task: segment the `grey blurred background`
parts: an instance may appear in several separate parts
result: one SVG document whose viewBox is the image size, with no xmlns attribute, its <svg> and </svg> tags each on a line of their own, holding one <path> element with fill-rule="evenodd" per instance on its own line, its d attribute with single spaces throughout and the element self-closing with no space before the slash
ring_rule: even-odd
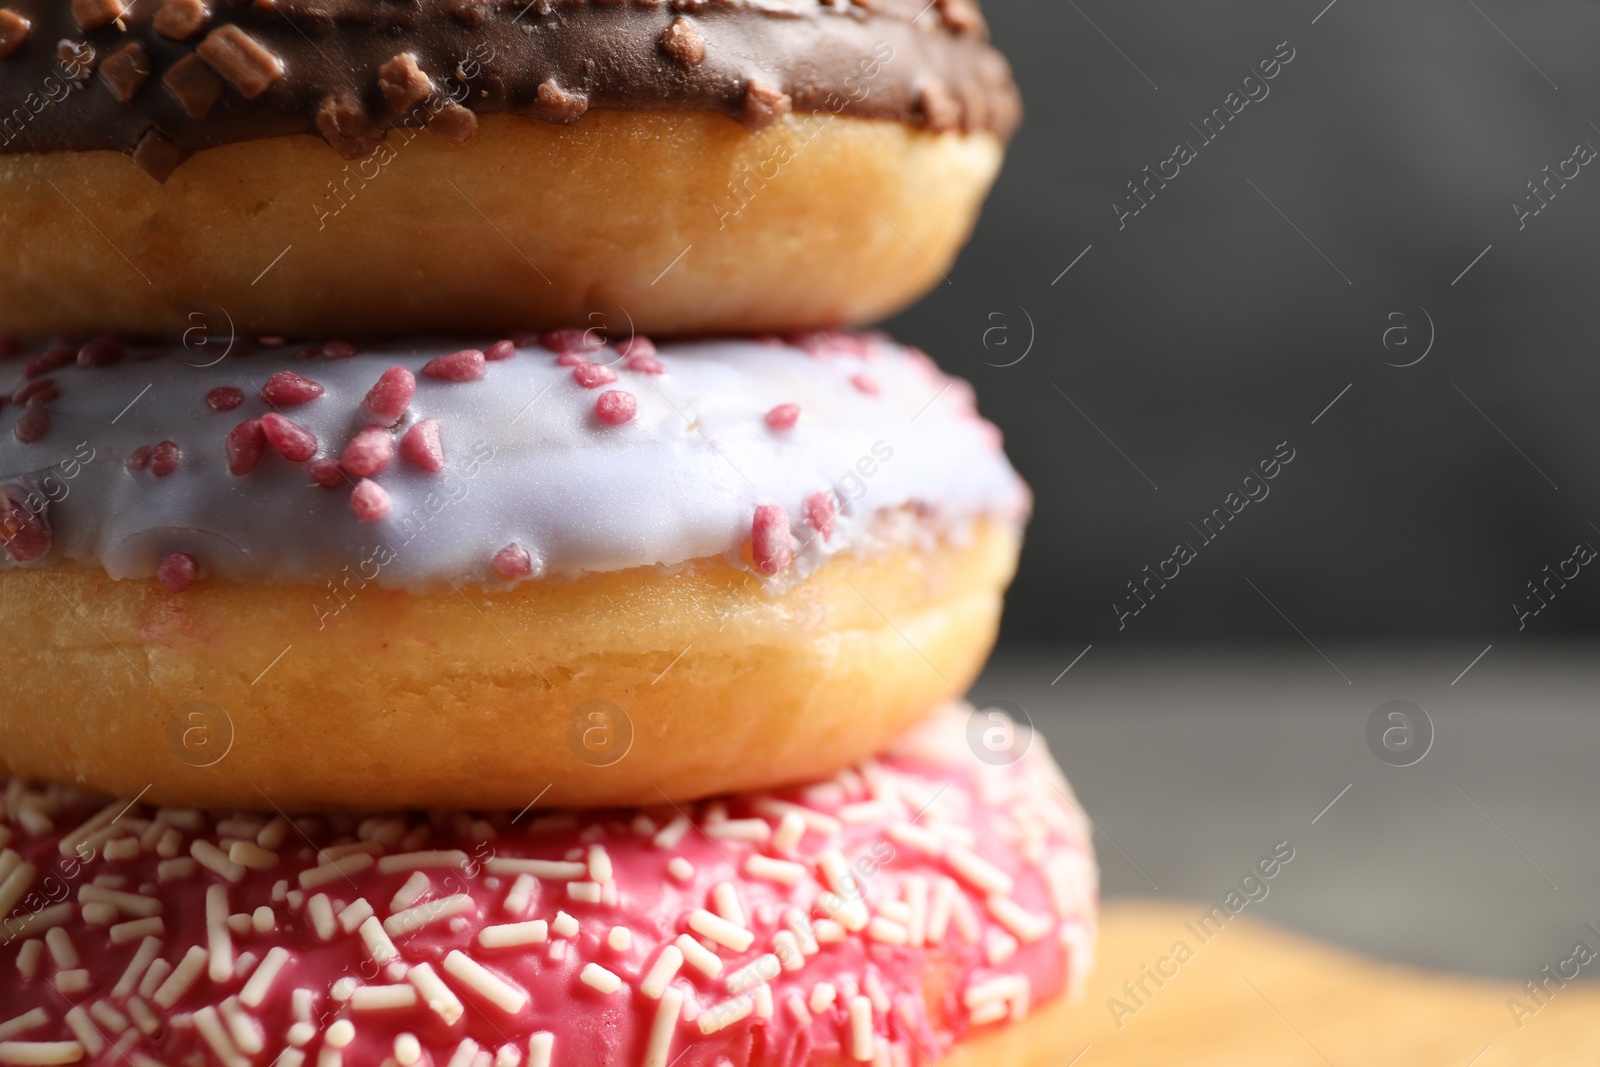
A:
<svg viewBox="0 0 1600 1067">
<path fill-rule="evenodd" d="M 1524 980 L 1566 957 L 1600 917 L 1600 861 L 1591 845 L 1600 796 L 1600 661 L 1586 636 L 1600 624 L 1600 581 L 1573 548 L 1600 539 L 1594 457 L 1600 454 L 1597 272 L 1600 168 L 1569 160 L 1600 145 L 1600 3 L 1491 0 L 1227 0 L 1215 3 L 990 0 L 985 11 L 1023 89 L 1028 114 L 972 243 L 942 287 L 887 327 L 972 382 L 1038 500 L 998 655 L 973 695 L 1023 709 L 1050 740 L 1095 823 L 1107 895 L 1168 894 L 1216 903 L 1276 841 L 1291 841 L 1298 855 L 1252 913 L 1390 959 Z M 1432 722 L 1433 745 L 1415 766 L 1391 767 L 1366 738 L 1368 718 L 1392 699 L 1412 700 Z M 1283 441 L 1296 458 L 1210 542 L 1196 529 Z M 1208 144 L 1197 129 L 1259 67 L 1286 48 L 1294 55 Z M 1185 141 L 1197 152 L 1136 215 L 1119 221 L 1113 206 Z M 1142 607 L 1128 590 L 1183 542 L 1195 556 Z"/>
<path fill-rule="evenodd" d="M 887 326 L 976 384 L 982 409 L 1004 429 L 1011 457 L 1037 491 L 1036 514 L 1004 631 L 1012 641 L 1295 636 L 1262 593 L 1315 639 L 1448 635 L 1492 640 L 1593 630 L 1600 622 L 1600 579 L 1581 575 L 1519 633 L 1514 603 L 1586 538 L 1600 547 L 1593 457 L 1600 453 L 1597 273 L 1600 167 L 1586 166 L 1520 229 L 1514 202 L 1536 204 L 1526 184 L 1565 164 L 1580 142 L 1600 148 L 1600 4 L 1576 0 L 1328 0 L 1110 1 L 989 0 L 985 12 L 1023 90 L 1027 116 L 972 242 L 942 287 Z M 1147 564 L 1154 569 L 1231 490 L 1283 440 L 1297 459 L 1124 630 L 1112 606 Z M 1295 55 L 1208 145 L 1193 129 L 1285 42 Z M 1112 206 L 1186 140 L 1198 155 L 1120 230 Z"/>
</svg>

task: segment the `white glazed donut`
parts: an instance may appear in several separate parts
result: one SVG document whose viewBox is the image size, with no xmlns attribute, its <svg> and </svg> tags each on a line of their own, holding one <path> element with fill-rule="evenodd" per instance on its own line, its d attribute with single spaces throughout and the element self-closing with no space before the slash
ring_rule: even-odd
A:
<svg viewBox="0 0 1600 1067">
<path fill-rule="evenodd" d="M 10 636 L 14 683 L 0 701 L 0 766 L 19 774 L 178 803 L 316 807 L 520 805 L 549 784 L 548 804 L 643 803 L 812 777 L 869 752 L 970 683 L 988 650 L 1030 499 L 963 383 L 943 376 L 926 357 L 873 336 L 824 333 L 794 340 L 600 344 L 591 334 L 565 333 L 467 344 L 265 345 L 170 350 L 126 348 L 109 338 L 28 353 L 0 419 L 0 616 Z M 620 729 L 621 759 L 589 725 Z"/>
</svg>

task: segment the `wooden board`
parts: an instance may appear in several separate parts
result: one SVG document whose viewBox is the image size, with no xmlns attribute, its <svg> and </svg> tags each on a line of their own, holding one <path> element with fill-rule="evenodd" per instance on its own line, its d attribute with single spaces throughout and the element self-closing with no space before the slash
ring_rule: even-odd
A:
<svg viewBox="0 0 1600 1067">
<path fill-rule="evenodd" d="M 1070 1012 L 1069 1042 L 1052 1061 L 1064 1067 L 1078 1057 L 1075 1067 L 1140 1067 L 1157 1064 L 1190 1067 L 1392 1067 L 1489 1067 L 1590 1064 L 1600 1061 L 1600 983 L 1554 985 L 1543 1007 L 1516 984 L 1429 973 L 1367 959 L 1240 915 L 1203 942 L 1192 926 L 1205 907 L 1180 901 L 1110 901 L 1103 913 L 1099 958 L 1087 998 Z M 1528 1009 L 1517 1022 L 1507 1001 L 1515 997 Z M 1172 951 L 1181 940 L 1193 954 L 1180 964 Z M 1158 987 L 1145 968 L 1167 971 Z M 1143 978 L 1144 991 L 1122 987 Z M 1600 971 L 1597 960 L 1584 968 L 1585 975 Z M 1600 950 L 1600 936 L 1589 943 Z"/>
</svg>

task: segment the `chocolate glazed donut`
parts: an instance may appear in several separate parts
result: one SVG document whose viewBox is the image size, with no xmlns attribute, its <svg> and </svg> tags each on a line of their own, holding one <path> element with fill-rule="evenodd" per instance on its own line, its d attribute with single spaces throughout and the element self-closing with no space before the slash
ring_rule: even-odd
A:
<svg viewBox="0 0 1600 1067">
<path fill-rule="evenodd" d="M 14 0 L 0 9 L 0 238 L 24 252 L 0 269 L 0 328 L 181 333 L 196 307 L 223 307 L 241 330 L 386 332 L 577 325 L 593 310 L 623 314 L 645 332 L 730 332 L 829 325 L 883 315 L 916 296 L 947 266 L 966 234 L 1020 114 L 1014 85 L 971 0 L 875 0 L 868 4 L 742 0 L 643 2 L 284 0 L 278 3 L 188 0 Z M 428 263 L 400 253 L 426 241 Z"/>
</svg>

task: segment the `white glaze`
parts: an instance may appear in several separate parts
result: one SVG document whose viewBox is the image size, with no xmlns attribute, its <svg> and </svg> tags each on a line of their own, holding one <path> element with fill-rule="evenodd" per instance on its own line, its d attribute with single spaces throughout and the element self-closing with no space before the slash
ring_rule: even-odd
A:
<svg viewBox="0 0 1600 1067">
<path fill-rule="evenodd" d="M 202 580 L 316 582 L 377 559 L 379 584 L 422 590 L 453 580 L 504 586 L 489 562 L 507 543 L 518 543 L 534 557 L 534 576 L 564 576 L 720 556 L 739 558 L 758 503 L 776 503 L 788 512 L 796 542 L 790 579 L 808 573 L 833 553 L 912 533 L 957 535 L 978 516 L 1016 524 L 1025 520 L 1031 497 L 1000 451 L 998 432 L 976 415 L 967 383 L 943 376 L 924 355 L 884 341 L 848 337 L 815 340 L 805 350 L 773 341 L 711 341 L 664 345 L 658 356 L 666 374 L 636 373 L 610 348 L 589 355 L 616 370 L 619 381 L 588 390 L 543 345 L 527 344 L 475 382 L 439 381 L 420 373 L 427 360 L 463 347 L 487 348 L 489 341 L 373 345 L 351 359 L 293 359 L 300 346 L 265 348 L 206 367 L 193 365 L 216 351 L 140 350 L 110 367 L 70 366 L 48 373 L 62 394 L 48 404 L 50 430 L 38 443 L 21 444 L 12 432 L 24 408 L 13 403 L 0 412 L 0 478 L 50 497 L 51 551 L 31 567 L 67 559 L 103 567 L 113 578 L 147 578 L 167 553 L 188 552 L 199 561 Z M 271 373 L 290 369 L 323 385 L 324 395 L 281 413 L 316 434 L 320 457 L 337 458 L 354 433 L 370 422 L 358 409 L 381 372 L 397 364 L 417 373 L 417 392 L 395 435 L 423 417 L 440 420 L 447 469 L 431 474 L 399 457 L 372 478 L 394 498 L 393 514 L 377 522 L 360 522 L 351 509 L 352 480 L 331 490 L 313 484 L 306 468 L 271 451 L 249 475 L 231 475 L 222 441 L 236 424 L 272 410 L 257 394 Z M 124 466 L 134 449 L 169 439 L 183 449 L 179 468 L 163 478 Z M 831 487 L 843 501 L 831 539 L 816 536 L 805 521 L 805 498 Z M 638 415 L 622 426 L 607 426 L 595 416 L 595 401 L 607 389 L 624 389 L 638 397 Z M 218 385 L 241 388 L 246 401 L 234 410 L 214 413 L 203 400 Z M 800 420 L 791 430 L 773 430 L 763 416 L 783 402 L 800 405 Z M 879 385 L 876 397 L 851 383 L 863 373 Z M 886 521 L 902 509 L 915 509 L 919 522 Z M 90 462 L 57 466 L 93 449 Z"/>
</svg>

